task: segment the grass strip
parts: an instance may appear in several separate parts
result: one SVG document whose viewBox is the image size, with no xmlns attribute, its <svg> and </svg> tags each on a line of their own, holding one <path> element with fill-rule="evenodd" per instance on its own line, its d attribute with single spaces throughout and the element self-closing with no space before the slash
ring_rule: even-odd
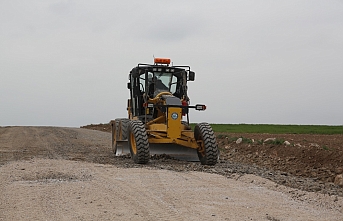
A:
<svg viewBox="0 0 343 221">
<path fill-rule="evenodd" d="M 210 124 L 215 132 L 239 133 L 258 133 L 281 134 L 324 134 L 328 135 L 337 134 L 343 134 L 343 126 L 339 126 L 317 125 L 294 125 L 260 124 Z M 195 122 L 190 125 L 194 128 Z"/>
</svg>

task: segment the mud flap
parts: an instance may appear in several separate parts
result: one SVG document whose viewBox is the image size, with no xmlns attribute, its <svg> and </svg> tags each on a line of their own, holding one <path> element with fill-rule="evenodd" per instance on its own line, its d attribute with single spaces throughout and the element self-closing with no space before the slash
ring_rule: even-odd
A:
<svg viewBox="0 0 343 221">
<path fill-rule="evenodd" d="M 157 144 L 149 143 L 150 153 L 152 155 L 160 155 L 164 154 L 180 160 L 194 162 L 198 162 L 199 158 L 196 150 L 194 149 L 185 147 L 180 145 L 172 144 Z M 117 143 L 116 156 L 120 156 L 128 154 L 130 154 L 130 149 L 127 141 L 117 141 Z"/>
</svg>

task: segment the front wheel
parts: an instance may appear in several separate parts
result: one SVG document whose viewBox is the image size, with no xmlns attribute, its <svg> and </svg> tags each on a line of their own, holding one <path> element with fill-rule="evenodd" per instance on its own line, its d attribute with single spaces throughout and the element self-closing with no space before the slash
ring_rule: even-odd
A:
<svg viewBox="0 0 343 221">
<path fill-rule="evenodd" d="M 131 156 L 135 163 L 141 164 L 145 164 L 149 161 L 150 155 L 149 144 L 148 139 L 144 125 L 141 121 L 137 120 L 134 120 L 129 122 L 128 133 L 128 139 L 130 150 Z"/>
<path fill-rule="evenodd" d="M 194 135 L 199 147 L 197 150 L 198 156 L 201 163 L 201 164 L 206 165 L 215 165 L 217 162 L 219 154 L 218 152 L 218 148 L 215 136 L 213 131 L 211 127 L 208 123 L 201 123 L 196 125 L 194 131 Z"/>
</svg>

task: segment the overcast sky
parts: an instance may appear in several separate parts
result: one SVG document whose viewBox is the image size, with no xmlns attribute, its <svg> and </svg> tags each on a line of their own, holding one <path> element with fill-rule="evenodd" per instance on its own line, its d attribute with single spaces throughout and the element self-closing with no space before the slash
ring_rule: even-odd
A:
<svg viewBox="0 0 343 221">
<path fill-rule="evenodd" d="M 153 63 L 153 56 L 171 58 L 174 65 L 189 65 L 196 74 L 196 80 L 189 83 L 189 94 L 192 104 L 201 103 L 208 105 L 206 112 L 190 111 L 191 122 L 274 124 L 310 124 L 343 125 L 343 0 L 327 0 L 247 1 L 207 0 L 169 1 L 163 0 L 127 1 L 105 0 L 100 1 L 82 0 L 9 1 L 0 0 L 0 126 L 13 125 L 44 125 L 77 127 L 93 123 L 106 123 L 115 118 L 127 116 L 126 107 L 129 92 L 126 87 L 129 71 L 139 63 Z"/>
</svg>

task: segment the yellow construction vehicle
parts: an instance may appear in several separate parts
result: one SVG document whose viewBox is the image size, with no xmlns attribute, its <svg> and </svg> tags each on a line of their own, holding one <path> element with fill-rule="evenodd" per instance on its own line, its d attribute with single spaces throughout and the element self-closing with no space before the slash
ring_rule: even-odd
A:
<svg viewBox="0 0 343 221">
<path fill-rule="evenodd" d="M 206 106 L 202 104 L 191 106 L 189 98 L 187 94 L 187 82 L 195 80 L 195 73 L 191 70 L 189 66 L 170 66 L 170 59 L 162 58 L 154 58 L 154 64 L 139 64 L 130 71 L 129 78 L 129 82 L 127 86 L 130 91 L 130 98 L 127 103 L 128 118 L 119 118 L 111 121 L 112 133 L 112 147 L 116 156 L 118 156 L 130 153 L 132 158 L 135 163 L 144 164 L 148 162 L 151 155 L 158 154 L 165 154 L 180 159 L 190 161 L 199 161 L 205 165 L 213 165 L 217 162 L 219 153 L 215 136 L 211 127 L 208 123 L 202 123 L 196 124 L 193 131 L 189 124 L 189 110 L 194 109 L 200 111 L 206 110 Z"/>
</svg>

